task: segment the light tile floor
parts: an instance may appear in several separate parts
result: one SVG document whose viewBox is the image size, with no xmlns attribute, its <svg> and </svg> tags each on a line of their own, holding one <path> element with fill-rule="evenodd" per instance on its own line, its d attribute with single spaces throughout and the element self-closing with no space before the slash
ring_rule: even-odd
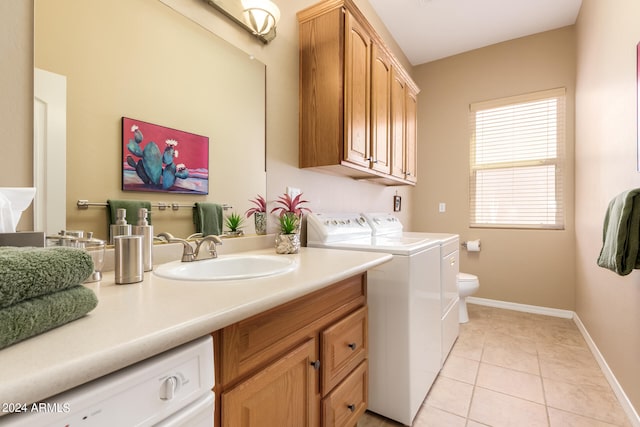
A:
<svg viewBox="0 0 640 427">
<path fill-rule="evenodd" d="M 414 422 L 415 427 L 460 427 L 496 426 L 516 427 L 523 426 L 579 427 L 632 426 L 627 418 L 578 329 L 572 320 L 468 304 L 470 322 L 460 325 L 459 337 Z M 367 412 L 358 423 L 358 427 L 384 427 L 401 425 L 392 421 Z"/>
</svg>

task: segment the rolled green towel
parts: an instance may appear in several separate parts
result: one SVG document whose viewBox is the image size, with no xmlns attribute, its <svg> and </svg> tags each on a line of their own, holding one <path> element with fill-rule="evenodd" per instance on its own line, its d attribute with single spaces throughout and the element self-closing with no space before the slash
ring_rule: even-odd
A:
<svg viewBox="0 0 640 427">
<path fill-rule="evenodd" d="M 71 288 L 26 300 L 0 310 L 0 349 L 41 333 L 75 320 L 85 315 L 96 307 L 98 302 L 96 295 L 93 291 L 80 285 Z"/>
<path fill-rule="evenodd" d="M 0 309 L 25 300 L 69 288 L 80 284 L 92 273 L 94 268 L 91 256 L 86 252 L 78 248 L 60 247 L 39 248 L 27 247 L 0 247 Z"/>
</svg>

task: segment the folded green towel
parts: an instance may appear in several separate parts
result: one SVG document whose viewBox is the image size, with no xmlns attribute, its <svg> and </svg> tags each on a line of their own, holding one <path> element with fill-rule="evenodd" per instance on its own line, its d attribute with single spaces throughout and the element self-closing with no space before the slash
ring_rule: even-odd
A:
<svg viewBox="0 0 640 427">
<path fill-rule="evenodd" d="M 20 341 L 80 318 L 95 308 L 98 302 L 95 293 L 91 290 L 80 285 L 71 288 L 26 300 L 0 310 L 0 349 Z"/>
<path fill-rule="evenodd" d="M 117 219 L 117 209 L 121 208 L 126 209 L 126 219 L 128 224 L 137 225 L 138 215 L 138 210 L 141 208 L 146 208 L 148 212 L 147 220 L 150 226 L 151 224 L 151 203 L 148 201 L 122 200 L 106 200 L 109 208 L 109 224 L 115 224 Z"/>
<path fill-rule="evenodd" d="M 205 236 L 210 235 L 222 235 L 223 219 L 223 209 L 221 205 L 213 203 L 195 203 L 195 206 L 193 210 L 193 217 L 196 230 L 197 233 L 201 233 Z"/>
<path fill-rule="evenodd" d="M 620 275 L 627 275 L 635 268 L 640 268 L 639 256 L 640 238 L 640 189 L 634 189 L 622 193 L 615 197 L 609 204 L 605 217 L 603 231 L 603 246 L 597 262 L 599 266 L 609 269 Z"/>
<path fill-rule="evenodd" d="M 76 248 L 62 247 L 35 248 L 31 247 L 0 247 L 0 309 L 25 300 L 75 286 L 83 282 L 93 271 L 94 266 L 91 256 L 83 250 Z"/>
</svg>

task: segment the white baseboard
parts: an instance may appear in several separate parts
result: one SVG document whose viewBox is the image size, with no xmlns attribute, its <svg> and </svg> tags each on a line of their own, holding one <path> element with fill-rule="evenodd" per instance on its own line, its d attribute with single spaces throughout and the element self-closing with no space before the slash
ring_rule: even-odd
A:
<svg viewBox="0 0 640 427">
<path fill-rule="evenodd" d="M 590 336 L 586 328 L 576 313 L 572 311 L 535 306 L 489 299 L 473 297 L 467 297 L 466 301 L 473 304 L 524 312 L 546 315 L 564 318 L 573 320 L 585 340 L 604 375 L 631 423 L 635 427 L 640 427 L 640 416 L 631 403 L 623 389 L 617 380 L 597 346 Z"/>
<path fill-rule="evenodd" d="M 467 297 L 466 301 L 474 304 L 517 311 L 551 316 L 569 319 L 573 319 L 574 315 L 573 311 L 558 309 L 537 306 L 515 303 L 489 299 L 473 297 Z"/>
<path fill-rule="evenodd" d="M 640 416 L 632 405 L 623 389 L 617 380 L 614 374 L 609 367 L 605 359 L 590 336 L 586 328 L 576 312 L 573 319 L 590 349 L 617 398 L 631 423 L 635 427 L 640 427 Z"/>
</svg>

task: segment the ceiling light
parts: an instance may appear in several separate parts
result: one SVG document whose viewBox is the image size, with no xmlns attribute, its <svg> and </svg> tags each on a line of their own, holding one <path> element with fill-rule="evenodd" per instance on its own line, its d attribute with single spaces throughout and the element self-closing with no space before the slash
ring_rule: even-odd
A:
<svg viewBox="0 0 640 427">
<path fill-rule="evenodd" d="M 275 37 L 275 31 L 277 23 L 280 18 L 280 12 L 277 6 L 270 0 L 242 0 L 242 4 L 244 12 L 245 21 L 251 28 L 256 35 L 263 36 L 273 33 L 273 37 Z"/>
</svg>

